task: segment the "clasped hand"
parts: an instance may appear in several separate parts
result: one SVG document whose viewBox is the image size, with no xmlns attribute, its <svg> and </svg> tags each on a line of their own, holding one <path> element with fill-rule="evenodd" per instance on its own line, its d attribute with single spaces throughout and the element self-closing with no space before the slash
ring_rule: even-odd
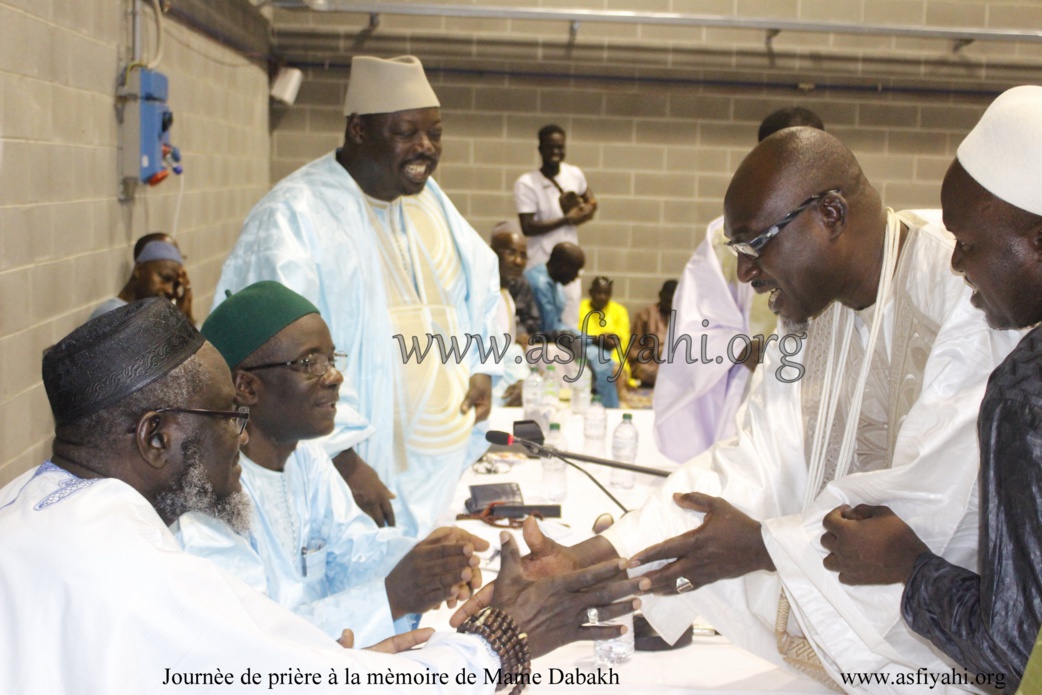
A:
<svg viewBox="0 0 1042 695">
<path fill-rule="evenodd" d="M 459 601 L 466 601 L 481 586 L 480 559 L 475 552 L 489 549 L 488 542 L 461 529 L 453 527 L 443 527 L 436 530 L 407 553 L 386 578 L 385 584 L 392 615 L 395 619 L 410 613 L 421 613 L 431 609 L 446 601 L 451 609 Z"/>
<path fill-rule="evenodd" d="M 501 535 L 502 548 L 501 569 L 497 580 L 484 587 L 452 616 L 450 623 L 454 628 L 489 604 L 507 612 L 528 635 L 531 655 L 537 657 L 565 644 L 578 640 L 598 640 L 615 638 L 622 634 L 624 628 L 618 625 L 588 624 L 588 609 L 596 608 L 601 622 L 619 617 L 640 608 L 640 600 L 625 598 L 647 590 L 651 583 L 645 578 L 625 578 L 626 560 L 614 559 L 581 569 L 565 547 L 543 537 L 533 518 L 528 518 L 523 528 L 526 541 L 534 553 L 523 560 L 512 536 L 505 532 Z"/>
<path fill-rule="evenodd" d="M 821 538 L 821 544 L 829 553 L 823 560 L 824 568 L 838 573 L 840 583 L 856 585 L 903 583 L 907 581 L 917 557 L 930 549 L 918 538 L 913 530 L 888 507 L 862 504 L 852 508 L 848 505 L 839 506 L 824 517 L 823 524 L 826 531 Z"/>
</svg>

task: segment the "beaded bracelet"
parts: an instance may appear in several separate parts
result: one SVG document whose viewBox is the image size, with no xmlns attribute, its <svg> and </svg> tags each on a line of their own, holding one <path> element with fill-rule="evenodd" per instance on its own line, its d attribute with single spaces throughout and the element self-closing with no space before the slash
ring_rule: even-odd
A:
<svg viewBox="0 0 1042 695">
<path fill-rule="evenodd" d="M 527 642 L 527 634 L 521 631 L 512 617 L 502 610 L 490 606 L 484 608 L 459 626 L 457 632 L 474 634 L 484 639 L 489 644 L 499 657 L 501 665 L 501 684 L 497 686 L 497 691 L 502 689 L 513 683 L 510 695 L 519 695 L 531 678 L 531 658 Z"/>
</svg>

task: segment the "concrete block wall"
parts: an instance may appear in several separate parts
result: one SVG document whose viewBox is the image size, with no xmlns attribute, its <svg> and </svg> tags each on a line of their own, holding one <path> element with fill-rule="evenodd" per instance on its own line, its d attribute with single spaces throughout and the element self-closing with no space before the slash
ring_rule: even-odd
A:
<svg viewBox="0 0 1042 695">
<path fill-rule="evenodd" d="M 539 165 L 535 134 L 543 124 L 557 123 L 568 131 L 568 161 L 583 169 L 602 206 L 596 219 L 580 229 L 580 240 L 587 252 L 587 278 L 600 273 L 615 277 L 615 296 L 633 312 L 654 300 L 663 281 L 679 274 L 711 219 L 720 214 L 722 197 L 733 171 L 755 142 L 759 121 L 773 109 L 799 104 L 820 113 L 829 129 L 851 147 L 888 205 L 898 208 L 939 207 L 939 184 L 958 144 L 996 93 L 1013 84 L 1042 82 L 1042 44 L 977 42 L 955 52 L 949 40 L 782 32 L 767 51 L 764 31 L 753 30 L 583 23 L 573 41 L 564 22 L 381 15 L 378 29 L 367 32 L 368 14 L 279 12 L 273 17 L 277 50 L 307 72 L 298 102 L 273 121 L 272 182 L 341 143 L 344 121 L 341 108 L 351 54 L 419 55 L 442 101 L 445 127 L 444 156 L 435 176 L 476 229 L 486 235 L 497 221 L 515 216 L 511 190 L 517 176 Z M 984 2 L 969 0 L 599 0 L 562 3 L 545 0 L 541 6 L 917 25 L 1006 28 L 1042 27 L 1042 7 L 1036 1 Z"/>
<path fill-rule="evenodd" d="M 95 306 L 119 291 L 130 272 L 133 241 L 146 232 L 171 229 L 180 181 L 170 179 L 154 189 L 140 189 L 134 203 L 119 203 L 115 84 L 128 50 L 125 0 L 0 0 L 0 341 L 0 486 L 47 458 L 53 425 L 40 375 L 41 352 L 84 321 Z M 186 172 L 177 236 L 186 255 L 195 293 L 196 319 L 206 316 L 221 264 L 236 237 L 243 216 L 269 186 L 268 80 L 266 70 L 170 20 L 166 21 L 164 57 L 158 68 L 170 78 L 170 103 L 175 115 L 173 142 L 181 148 Z M 146 56 L 155 40 L 151 14 L 145 11 Z"/>
</svg>

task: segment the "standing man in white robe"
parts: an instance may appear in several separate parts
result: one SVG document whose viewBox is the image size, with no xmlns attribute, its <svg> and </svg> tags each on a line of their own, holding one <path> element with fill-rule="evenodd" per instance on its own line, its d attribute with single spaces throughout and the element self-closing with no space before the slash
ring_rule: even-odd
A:
<svg viewBox="0 0 1042 695">
<path fill-rule="evenodd" d="M 394 638 L 375 651 L 346 649 L 315 627 L 252 590 L 211 563 L 181 551 L 167 525 L 192 509 L 214 515 L 241 529 L 249 521 L 249 504 L 240 487 L 239 449 L 249 412 L 235 409 L 235 392 L 226 363 L 168 300 L 154 297 L 119 308 L 81 326 L 43 355 L 43 380 L 56 424 L 52 459 L 0 488 L 0 679 L 5 693 L 63 695 L 86 693 L 249 693 L 293 686 L 313 693 L 343 693 L 393 677 L 416 679 L 426 693 L 492 693 L 496 685 L 483 677 L 487 668 L 517 678 L 530 663 L 523 655 L 539 656 L 569 641 L 618 637 L 619 627 L 582 625 L 588 607 L 610 617 L 633 610 L 634 601 L 612 602 L 642 587 L 636 580 L 603 583 L 620 569 L 616 562 L 566 578 L 534 581 L 520 575 L 516 543 L 505 533 L 496 610 L 470 623 L 458 634 L 423 630 Z M 379 688 L 383 694 L 418 692 L 397 679 Z M 468 686 L 455 678 L 469 673 Z M 410 649 L 430 637 L 424 649 Z"/>
<path fill-rule="evenodd" d="M 937 554 L 965 567 L 975 563 L 977 443 L 973 426 L 988 373 L 1016 345 L 1018 333 L 993 331 L 969 302 L 970 289 L 948 268 L 954 242 L 944 228 L 917 215 L 885 209 L 851 152 L 832 136 L 813 128 L 790 128 L 765 139 L 741 164 L 725 196 L 726 231 L 738 256 L 739 277 L 770 297 L 770 305 L 794 334 L 810 323 L 801 363 L 786 362 L 792 339 L 771 342 L 738 418 L 738 438 L 719 443 L 675 473 L 641 506 L 600 536 L 568 549 L 541 538 L 530 528 L 529 572 L 551 572 L 634 553 L 634 566 L 668 561 L 647 575 L 662 598 L 645 601 L 644 614 L 667 639 L 676 639 L 699 613 L 731 640 L 766 659 L 853 692 L 902 692 L 879 684 L 860 686 L 845 682 L 844 674 L 885 672 L 913 675 L 921 668 L 946 672 L 951 668 L 900 619 L 900 587 L 847 587 L 822 566 L 821 525 L 825 513 L 851 500 L 892 506 Z"/>
<path fill-rule="evenodd" d="M 707 357 L 723 356 L 735 335 L 768 336 L 775 331 L 775 319 L 767 305 L 766 297 L 755 292 L 753 286 L 738 279 L 736 259 L 727 248 L 724 232 L 724 217 L 720 216 L 709 223 L 705 237 L 685 267 L 673 298 L 673 318 L 670 322 L 665 362 L 660 365 L 653 397 L 656 445 L 662 453 L 678 463 L 682 463 L 735 433 L 735 414 L 746 396 L 751 373 L 758 365 L 762 356 L 760 344 L 754 343 L 744 363 L 700 359 L 701 337 L 705 336 Z M 760 123 L 758 142 L 784 128 L 802 126 L 826 129 L 816 113 L 801 107 L 789 107 L 772 112 Z M 680 336 L 691 336 L 690 361 L 685 353 L 686 343 Z M 678 350 L 670 350 L 668 345 L 676 345 Z"/>
<path fill-rule="evenodd" d="M 389 59 L 355 56 L 344 108 L 347 120 L 344 146 L 289 175 L 258 203 L 246 219 L 239 240 L 223 266 L 215 301 L 259 280 L 277 280 L 315 303 L 329 327 L 334 341 L 350 358 L 334 431 L 323 443 L 360 506 L 380 525 L 397 525 L 413 537 L 424 537 L 446 513 L 461 474 L 488 447 L 483 438 L 491 403 L 491 379 L 501 373 L 501 365 L 479 351 L 497 331 L 497 309 L 500 301 L 496 256 L 430 178 L 440 159 L 442 127 L 439 103 L 415 57 Z M 458 353 L 449 354 L 455 340 Z"/>
</svg>

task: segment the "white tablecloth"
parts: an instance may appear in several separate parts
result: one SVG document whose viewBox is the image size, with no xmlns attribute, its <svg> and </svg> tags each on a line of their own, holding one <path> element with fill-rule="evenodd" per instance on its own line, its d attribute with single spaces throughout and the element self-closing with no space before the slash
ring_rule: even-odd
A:
<svg viewBox="0 0 1042 695">
<path fill-rule="evenodd" d="M 826 693 L 830 691 L 814 681 L 788 672 L 732 644 L 724 636 L 696 637 L 689 647 L 667 652 L 638 652 L 629 662 L 613 667 L 620 684 L 616 686 L 550 683 L 551 677 L 579 673 L 588 674 L 597 670 L 591 642 L 581 642 L 563 647 L 533 663 L 533 671 L 542 674 L 542 684 L 531 688 L 528 692 L 565 694 L 614 692 L 631 694 L 712 693 Z M 562 519 L 543 522 L 544 531 L 563 543 L 572 544 L 592 536 L 592 523 L 598 514 L 609 511 L 617 520 L 622 512 L 596 486 L 580 473 L 569 468 L 567 496 L 562 503 Z M 678 466 L 657 452 L 652 435 L 653 412 L 609 410 L 604 453 L 583 450 L 582 417 L 563 410 L 558 416 L 570 450 L 610 458 L 611 433 L 621 420 L 623 412 L 631 412 L 640 434 L 637 465 L 671 471 Z M 538 458 L 518 463 L 508 472 L 500 474 L 480 474 L 470 471 L 465 474 L 458 488 L 453 510 L 462 512 L 472 483 L 518 482 L 527 503 L 544 503 L 540 482 L 541 470 Z M 629 508 L 637 506 L 664 479 L 638 474 L 631 490 L 608 489 Z M 520 408 L 493 409 L 491 428 L 511 432 L 514 420 L 523 419 Z M 485 538 L 497 548 L 499 530 L 478 521 L 456 522 L 470 532 Z M 425 614 L 422 625 L 446 629 L 451 611 L 444 609 Z M 593 464 L 581 464 L 608 487 L 610 469 Z M 518 531 L 515 535 L 523 553 L 528 551 Z M 485 581 L 493 579 L 495 573 L 485 568 Z"/>
</svg>

